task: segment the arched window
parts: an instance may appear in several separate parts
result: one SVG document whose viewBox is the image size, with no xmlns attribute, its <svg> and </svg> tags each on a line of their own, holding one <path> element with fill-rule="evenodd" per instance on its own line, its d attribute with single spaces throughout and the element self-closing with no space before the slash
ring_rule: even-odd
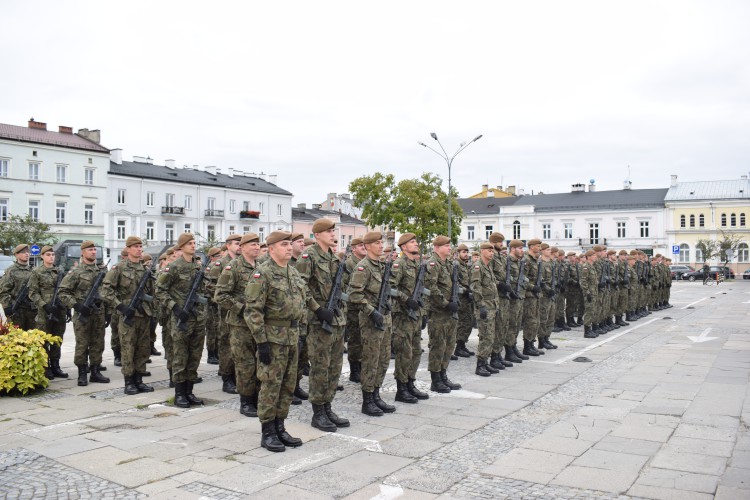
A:
<svg viewBox="0 0 750 500">
<path fill-rule="evenodd" d="M 695 227 L 695 215 L 690 215 L 690 222 L 689 224 L 691 228 L 694 227 Z"/>
<path fill-rule="evenodd" d="M 681 262 L 685 263 L 690 262 L 690 248 L 688 244 L 684 243 L 680 245 L 679 260 Z"/>
<path fill-rule="evenodd" d="M 732 213 L 730 217 L 730 225 L 735 228 L 737 220 L 736 215 L 735 213 Z"/>
<path fill-rule="evenodd" d="M 680 226 L 681 228 L 685 228 L 686 226 L 686 217 L 685 215 L 681 215 L 680 218 Z"/>
<path fill-rule="evenodd" d="M 750 262 L 750 253 L 749 248 L 747 243 L 739 243 L 737 250 L 737 263 L 745 263 Z"/>
<path fill-rule="evenodd" d="M 705 221 L 704 214 L 700 214 L 699 217 L 699 227 L 705 227 Z"/>
<path fill-rule="evenodd" d="M 513 238 L 516 239 L 521 239 L 521 226 L 520 221 L 516 220 L 517 221 L 514 221 L 512 225 L 513 229 Z"/>
<path fill-rule="evenodd" d="M 740 213 L 740 225 L 741 227 L 745 227 L 746 224 L 745 213 Z"/>
<path fill-rule="evenodd" d="M 727 217 L 726 213 L 722 213 L 721 216 L 721 225 L 722 227 L 726 227 L 727 225 Z"/>
<path fill-rule="evenodd" d="M 695 250 L 696 259 L 695 261 L 697 265 L 704 262 L 703 253 L 702 249 L 698 246 L 696 246 L 696 252 Z"/>
</svg>

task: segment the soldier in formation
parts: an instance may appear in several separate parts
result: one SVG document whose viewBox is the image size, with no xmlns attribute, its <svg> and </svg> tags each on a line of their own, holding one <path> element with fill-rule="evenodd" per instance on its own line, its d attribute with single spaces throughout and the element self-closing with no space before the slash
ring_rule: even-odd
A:
<svg viewBox="0 0 750 500">
<path fill-rule="evenodd" d="M 469 256 L 469 249 L 465 244 L 459 244 L 456 250 L 459 269 L 459 282 L 462 292 L 459 304 L 458 319 L 456 329 L 456 344 L 452 359 L 455 360 L 459 357 L 469 357 L 475 354 L 466 347 L 466 343 L 468 340 L 475 323 L 474 312 L 474 307 L 472 301 L 472 293 L 470 287 L 470 282 L 472 267 Z"/>
<path fill-rule="evenodd" d="M 345 335 L 347 339 L 347 356 L 350 369 L 349 381 L 361 383 L 362 351 L 362 342 L 359 321 L 360 305 L 349 302 L 347 309 L 347 315 L 345 331 Z M 349 282 L 358 263 L 365 258 L 367 254 L 364 243 L 361 238 L 354 238 L 351 243 L 351 254 L 346 261 L 346 268 Z"/>
<path fill-rule="evenodd" d="M 12 323 L 25 330 L 35 329 L 37 310 L 36 304 L 28 299 L 28 283 L 32 273 L 29 263 L 30 251 L 28 244 L 18 244 L 14 250 L 15 262 L 6 271 L 0 282 L 0 303 Z"/>
<path fill-rule="evenodd" d="M 209 259 L 208 264 L 209 271 L 206 275 L 206 288 L 208 296 L 208 301 L 206 325 L 206 340 L 207 364 L 219 365 L 218 346 L 219 324 L 219 306 L 214 299 L 214 295 L 216 288 L 216 284 L 218 280 L 218 276 L 210 271 L 216 266 L 216 262 L 220 260 L 222 256 L 222 250 L 218 247 L 213 247 L 208 250 L 207 255 Z"/>
</svg>

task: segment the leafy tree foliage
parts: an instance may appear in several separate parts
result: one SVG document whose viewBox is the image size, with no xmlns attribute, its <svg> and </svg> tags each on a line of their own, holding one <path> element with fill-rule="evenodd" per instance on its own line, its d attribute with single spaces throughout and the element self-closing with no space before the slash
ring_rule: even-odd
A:
<svg viewBox="0 0 750 500">
<path fill-rule="evenodd" d="M 0 249 L 7 255 L 12 255 L 13 250 L 17 245 L 21 243 L 43 245 L 53 245 L 59 240 L 49 224 L 35 220 L 28 214 L 24 216 L 18 215 L 9 215 L 8 220 L 0 224 Z"/>
</svg>

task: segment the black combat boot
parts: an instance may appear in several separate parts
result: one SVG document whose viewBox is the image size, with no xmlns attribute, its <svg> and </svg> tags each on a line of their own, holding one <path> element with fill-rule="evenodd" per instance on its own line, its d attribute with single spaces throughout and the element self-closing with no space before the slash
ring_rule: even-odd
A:
<svg viewBox="0 0 750 500">
<path fill-rule="evenodd" d="M 114 361 L 113 362 L 114 366 L 118 367 L 122 367 L 121 358 L 121 350 L 119 349 L 112 349 L 114 357 Z"/>
<path fill-rule="evenodd" d="M 52 374 L 57 378 L 67 378 L 70 376 L 69 375 L 61 370 L 60 364 L 60 360 L 58 359 L 52 359 L 51 362 L 51 366 Z"/>
<path fill-rule="evenodd" d="M 543 344 L 545 349 L 557 349 L 558 347 L 550 342 L 550 338 L 549 336 L 542 338 Z"/>
<path fill-rule="evenodd" d="M 143 383 L 142 375 L 136 374 L 131 378 L 133 378 L 137 389 L 139 393 L 148 392 L 154 392 L 154 388 L 151 386 Z"/>
<path fill-rule="evenodd" d="M 567 320 L 567 326 L 571 328 L 575 328 L 579 326 L 576 322 L 573 316 L 571 316 L 566 318 Z"/>
<path fill-rule="evenodd" d="M 168 369 L 169 379 L 169 386 L 170 388 L 174 388 L 175 386 L 175 384 L 172 377 L 172 369 L 170 368 Z"/>
<path fill-rule="evenodd" d="M 618 324 L 620 326 L 629 326 L 629 323 L 628 323 L 624 321 L 623 322 L 622 315 L 618 315 L 617 317 L 616 315 L 616 324 Z"/>
<path fill-rule="evenodd" d="M 381 398 L 379 390 L 380 390 L 380 387 L 375 387 L 373 394 L 373 401 L 376 405 L 379 408 L 385 413 L 392 413 L 396 411 L 396 407 L 386 402 Z"/>
<path fill-rule="evenodd" d="M 469 355 L 470 356 L 474 356 L 475 354 L 475 352 L 470 350 L 466 345 L 464 342 L 464 349 Z"/>
<path fill-rule="evenodd" d="M 458 357 L 463 357 L 467 358 L 471 356 L 468 353 L 465 348 L 465 343 L 462 341 L 457 341 L 456 346 L 454 351 L 454 355 Z"/>
<path fill-rule="evenodd" d="M 410 378 L 407 384 L 407 388 L 410 393 L 418 399 L 423 400 L 429 399 L 429 395 L 426 393 L 419 390 L 415 385 L 415 379 Z"/>
<path fill-rule="evenodd" d="M 205 403 L 193 394 L 194 381 L 187 381 L 186 384 L 186 391 L 185 395 L 191 406 L 195 405 L 196 406 L 202 405 Z"/>
<path fill-rule="evenodd" d="M 100 367 L 92 365 L 90 370 L 90 374 L 89 381 L 97 383 L 109 383 L 111 379 L 105 377 L 101 374 Z"/>
<path fill-rule="evenodd" d="M 218 353 L 215 351 L 209 350 L 208 353 L 207 358 L 207 362 L 208 364 L 217 365 L 219 364 Z"/>
<path fill-rule="evenodd" d="M 54 374 L 53 374 L 51 365 L 51 361 L 48 357 L 47 366 L 46 364 L 45 369 L 44 376 L 49 380 L 51 380 L 55 378 Z"/>
<path fill-rule="evenodd" d="M 361 362 L 357 361 L 350 361 L 350 373 L 349 380 L 356 383 L 361 383 Z"/>
<path fill-rule="evenodd" d="M 186 394 L 187 388 L 187 382 L 175 382 L 175 391 L 174 406 L 182 408 L 190 408 L 190 402 L 187 398 Z"/>
<path fill-rule="evenodd" d="M 625 320 L 626 322 L 630 322 L 634 321 L 632 313 L 632 311 L 626 311 L 625 316 Z"/>
<path fill-rule="evenodd" d="M 222 377 L 223 383 L 222 387 L 222 391 L 231 394 L 236 394 L 236 385 L 233 379 L 233 376 L 229 375 L 223 375 Z"/>
<path fill-rule="evenodd" d="M 518 357 L 515 353 L 512 346 L 509 346 L 509 345 L 504 347 L 505 351 L 505 361 L 507 361 L 513 363 L 522 363 L 522 359 Z"/>
<path fill-rule="evenodd" d="M 383 416 L 384 414 L 382 410 L 376 405 L 373 399 L 373 392 L 365 392 L 363 388 L 362 393 L 363 397 L 363 401 L 361 411 L 365 414 L 369 416 Z"/>
<path fill-rule="evenodd" d="M 414 404 L 418 402 L 418 399 L 413 395 L 409 391 L 406 383 L 396 380 L 397 384 L 397 390 L 395 398 L 395 401 L 406 403 Z"/>
<path fill-rule="evenodd" d="M 562 327 L 560 326 L 560 322 L 556 320 L 554 323 L 552 330 L 553 333 L 558 333 L 562 331 Z"/>
<path fill-rule="evenodd" d="M 78 383 L 77 381 L 78 386 L 86 386 L 88 385 L 87 376 L 86 378 L 87 370 L 87 366 L 85 365 L 77 365 L 78 371 Z"/>
<path fill-rule="evenodd" d="M 320 405 L 313 404 L 313 416 L 311 421 L 311 425 L 316 428 L 322 431 L 327 432 L 336 432 L 337 428 L 335 424 L 331 422 L 326 413 L 324 405 L 320 404 Z"/>
<path fill-rule="evenodd" d="M 592 331 L 596 336 L 597 336 L 605 334 L 606 332 L 600 328 L 600 324 L 598 323 L 594 323 L 591 325 Z"/>
<path fill-rule="evenodd" d="M 579 316 L 577 322 L 575 323 L 579 326 L 583 326 L 584 324 L 583 315 Z"/>
<path fill-rule="evenodd" d="M 524 354 L 520 351 L 519 350 L 516 344 L 512 344 L 512 349 L 514 353 L 519 359 L 524 360 L 528 360 L 530 357 Z"/>
<path fill-rule="evenodd" d="M 567 323 L 565 319 L 561 319 L 560 322 L 560 327 L 561 327 L 563 331 L 570 331 L 571 329 L 571 328 Z"/>
<path fill-rule="evenodd" d="M 501 361 L 499 354 L 495 353 L 491 353 L 490 360 L 488 364 L 488 366 L 499 371 L 499 370 L 503 370 L 506 368 L 505 367 Z M 491 369 L 489 371 L 492 373 Z"/>
<path fill-rule="evenodd" d="M 524 343 L 523 354 L 527 356 L 538 356 L 540 355 L 539 351 L 537 351 L 533 344 L 533 341 L 531 341 L 524 339 Z"/>
<path fill-rule="evenodd" d="M 612 331 L 613 330 L 618 329 L 622 326 L 617 323 L 616 323 L 612 317 L 608 318 L 608 324 Z"/>
<path fill-rule="evenodd" d="M 476 367 L 475 374 L 483 377 L 487 377 L 491 376 L 491 372 L 487 370 L 487 365 L 486 361 L 481 358 L 478 358 Z"/>
<path fill-rule="evenodd" d="M 440 372 L 431 372 L 431 385 L 430 390 L 435 392 L 442 393 L 450 393 L 452 389 L 443 382 L 441 377 Z"/>
<path fill-rule="evenodd" d="M 249 417 L 257 417 L 257 408 L 252 403 L 252 396 L 240 396 L 240 414 Z"/>
<path fill-rule="evenodd" d="M 329 402 L 323 405 L 326 414 L 329 420 L 338 428 L 350 427 L 350 423 L 348 419 L 343 418 L 339 416 L 332 410 L 331 403 Z"/>
<path fill-rule="evenodd" d="M 151 350 L 150 355 L 159 356 L 162 354 L 162 353 L 155 348 L 155 343 L 152 342 L 151 345 Z"/>
<path fill-rule="evenodd" d="M 536 346 L 536 348 L 540 355 L 544 355 L 547 353 L 543 350 L 544 348 L 544 338 L 540 336 L 537 339 L 538 346 Z"/>
<path fill-rule="evenodd" d="M 589 338 L 591 339 L 596 338 L 599 336 L 597 334 L 593 332 L 591 326 L 585 326 L 584 329 L 584 338 Z"/>
<path fill-rule="evenodd" d="M 296 386 L 293 395 L 302 400 L 307 400 L 309 399 L 309 395 L 305 390 L 300 387 L 299 382 L 298 382 Z"/>
<path fill-rule="evenodd" d="M 107 371 L 107 367 L 101 364 L 98 365 L 98 370 L 101 372 Z"/>
<path fill-rule="evenodd" d="M 292 396 L 291 405 L 300 405 L 302 404 L 302 400 L 297 397 L 297 396 L 293 394 Z"/>
<path fill-rule="evenodd" d="M 447 370 L 443 369 L 440 373 L 440 375 L 442 382 L 452 390 L 458 390 L 462 387 L 459 383 L 455 383 L 450 380 L 447 375 Z"/>
<path fill-rule="evenodd" d="M 272 452 L 285 452 L 285 446 L 279 439 L 276 429 L 276 424 L 275 420 L 270 420 L 272 421 L 262 423 L 261 440 L 261 446 L 266 449 Z"/>
<path fill-rule="evenodd" d="M 124 390 L 125 395 L 133 395 L 138 394 L 138 390 L 135 384 L 135 376 L 124 376 L 124 383 L 125 381 Z"/>
<path fill-rule="evenodd" d="M 285 446 L 293 447 L 297 447 L 302 446 L 303 443 L 301 439 L 292 436 L 285 430 L 284 420 L 277 417 L 275 420 L 275 426 L 276 434 L 280 442 Z"/>
</svg>

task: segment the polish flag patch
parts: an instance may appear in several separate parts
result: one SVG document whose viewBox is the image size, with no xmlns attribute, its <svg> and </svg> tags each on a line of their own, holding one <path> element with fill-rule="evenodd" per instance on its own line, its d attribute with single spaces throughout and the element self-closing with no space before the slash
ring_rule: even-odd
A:
<svg viewBox="0 0 750 500">
<path fill-rule="evenodd" d="M 364 271 L 364 267 L 360 267 L 362 266 L 358 267 L 359 272 L 360 271 Z"/>
<path fill-rule="evenodd" d="M 309 255 L 308 254 L 304 254 L 303 253 L 302 258 L 305 259 L 309 258 Z"/>
<path fill-rule="evenodd" d="M 394 263 L 393 266 L 393 268 L 398 268 L 399 266 L 399 264 L 398 263 Z"/>
<path fill-rule="evenodd" d="M 232 269 L 231 265 L 227 265 L 225 268 L 225 270 L 230 270 Z"/>
<path fill-rule="evenodd" d="M 255 273 L 253 276 L 253 278 L 258 278 L 262 275 L 259 273 Z"/>
<path fill-rule="evenodd" d="M 434 262 L 430 262 L 430 266 L 433 267 L 435 266 L 435 263 Z"/>
<path fill-rule="evenodd" d="M 479 265 L 475 265 L 475 269 L 478 269 L 476 270 L 480 269 L 480 266 Z"/>
</svg>

